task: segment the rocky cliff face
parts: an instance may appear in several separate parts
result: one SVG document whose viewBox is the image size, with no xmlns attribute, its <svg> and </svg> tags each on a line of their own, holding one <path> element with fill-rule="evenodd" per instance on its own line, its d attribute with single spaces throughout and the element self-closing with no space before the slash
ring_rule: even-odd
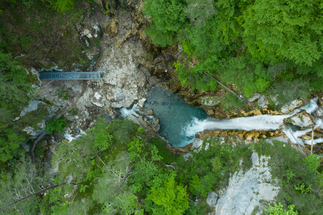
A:
<svg viewBox="0 0 323 215">
<path fill-rule="evenodd" d="M 272 178 L 268 164 L 268 160 L 271 157 L 261 156 L 259 158 L 258 153 L 254 152 L 251 157 L 253 164 L 252 168 L 245 173 L 241 170 L 233 174 L 230 178 L 229 184 L 226 190 L 223 194 L 219 193 L 210 192 L 207 199 L 207 203 L 215 210 L 209 215 L 242 214 L 261 214 L 264 209 L 261 202 L 266 201 L 271 201 L 275 198 L 278 193 L 280 188 L 278 186 L 272 185 L 275 183 Z"/>
</svg>

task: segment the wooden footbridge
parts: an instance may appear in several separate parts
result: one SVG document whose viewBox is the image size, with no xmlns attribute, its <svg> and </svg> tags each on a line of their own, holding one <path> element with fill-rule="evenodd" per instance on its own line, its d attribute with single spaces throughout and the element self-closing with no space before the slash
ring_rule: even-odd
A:
<svg viewBox="0 0 323 215">
<path fill-rule="evenodd" d="M 40 72 L 39 75 L 40 73 L 39 79 L 44 80 L 102 80 L 101 73 L 103 72 Z"/>
</svg>

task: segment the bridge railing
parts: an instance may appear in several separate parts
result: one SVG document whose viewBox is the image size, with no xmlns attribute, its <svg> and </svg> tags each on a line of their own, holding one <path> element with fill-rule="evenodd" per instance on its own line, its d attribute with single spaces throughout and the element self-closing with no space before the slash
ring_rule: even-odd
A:
<svg viewBox="0 0 323 215">
<path fill-rule="evenodd" d="M 102 80 L 101 73 L 103 72 L 40 72 L 40 74 L 39 78 L 42 80 Z"/>
</svg>

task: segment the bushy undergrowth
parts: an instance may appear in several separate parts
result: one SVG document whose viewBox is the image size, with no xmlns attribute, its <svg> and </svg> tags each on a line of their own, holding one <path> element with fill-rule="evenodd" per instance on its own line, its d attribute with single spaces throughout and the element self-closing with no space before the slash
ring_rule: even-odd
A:
<svg viewBox="0 0 323 215">
<path fill-rule="evenodd" d="M 163 162 L 167 164 L 169 164 L 173 162 L 176 162 L 178 158 L 179 157 L 175 155 L 168 151 L 166 147 L 167 142 L 159 137 L 155 137 L 151 139 L 150 139 L 148 143 L 152 144 L 152 145 L 156 146 L 157 150 L 158 150 L 158 154 L 163 158 Z"/>
<path fill-rule="evenodd" d="M 45 130 L 47 134 L 51 134 L 55 131 L 56 131 L 62 134 L 64 131 L 65 126 L 66 128 L 66 120 L 64 119 L 50 119 L 48 123 L 46 124 L 46 128 Z"/>
<path fill-rule="evenodd" d="M 269 163 L 273 177 L 278 179 L 280 181 L 278 185 L 281 186 L 280 192 L 278 194 L 276 201 L 281 203 L 286 211 L 289 205 L 295 205 L 295 209 L 301 214 L 323 214 L 323 197 L 322 193 L 323 189 L 322 182 L 322 173 L 316 173 L 314 169 L 319 166 L 314 164 L 318 161 L 315 161 L 313 166 L 313 158 L 304 159 L 300 153 L 295 149 L 291 147 L 286 143 L 277 141 L 273 141 L 273 145 L 269 144 L 265 142 L 253 145 L 256 151 L 260 154 L 272 156 Z"/>
</svg>

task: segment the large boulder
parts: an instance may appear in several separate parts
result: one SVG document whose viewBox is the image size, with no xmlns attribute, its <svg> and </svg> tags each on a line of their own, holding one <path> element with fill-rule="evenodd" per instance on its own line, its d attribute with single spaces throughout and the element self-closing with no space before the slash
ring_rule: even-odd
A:
<svg viewBox="0 0 323 215">
<path fill-rule="evenodd" d="M 314 125 L 314 123 L 312 117 L 304 110 L 299 113 L 295 115 L 284 120 L 286 122 L 290 123 L 303 129 L 306 128 L 313 127 Z"/>
</svg>

